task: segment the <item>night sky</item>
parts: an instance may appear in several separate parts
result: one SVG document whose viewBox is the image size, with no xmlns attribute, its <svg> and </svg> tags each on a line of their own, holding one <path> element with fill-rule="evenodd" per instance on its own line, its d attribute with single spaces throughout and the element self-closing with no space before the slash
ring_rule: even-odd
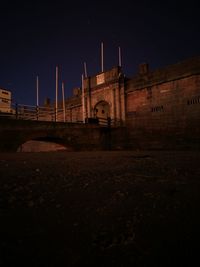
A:
<svg viewBox="0 0 200 267">
<path fill-rule="evenodd" d="M 71 97 L 73 88 L 81 86 L 81 75 L 84 70 L 83 65 L 86 61 L 88 75 L 94 75 L 101 71 L 100 51 L 102 41 L 104 45 L 104 69 L 107 70 L 118 64 L 118 47 L 121 46 L 123 72 L 128 78 L 137 73 L 139 64 L 145 62 L 149 63 L 150 69 L 154 69 L 178 62 L 188 58 L 200 55 L 200 9 L 196 1 L 172 1 L 128 1 L 124 0 L 119 3 L 112 1 L 84 1 L 80 3 L 76 1 L 68 1 L 62 2 L 58 1 L 50 2 L 33 3 L 28 1 L 26 3 L 18 2 L 1 4 L 0 29 L 1 38 L 0 43 L 0 88 L 4 88 L 12 91 L 13 102 L 36 105 L 36 76 L 39 75 L 39 101 L 42 106 L 45 98 L 49 97 L 52 103 L 55 99 L 55 67 L 59 66 L 60 81 L 65 81 L 65 94 Z M 58 96 L 61 100 L 61 86 Z"/>
</svg>

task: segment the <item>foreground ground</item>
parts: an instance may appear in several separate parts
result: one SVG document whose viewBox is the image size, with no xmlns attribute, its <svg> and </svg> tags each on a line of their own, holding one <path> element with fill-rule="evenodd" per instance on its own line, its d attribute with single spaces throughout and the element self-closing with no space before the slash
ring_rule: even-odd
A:
<svg viewBox="0 0 200 267">
<path fill-rule="evenodd" d="M 200 152 L 183 151 L 179 152 L 144 152 L 117 151 L 113 152 L 69 152 L 0 154 L 0 266 L 198 266 L 200 227 Z"/>
</svg>

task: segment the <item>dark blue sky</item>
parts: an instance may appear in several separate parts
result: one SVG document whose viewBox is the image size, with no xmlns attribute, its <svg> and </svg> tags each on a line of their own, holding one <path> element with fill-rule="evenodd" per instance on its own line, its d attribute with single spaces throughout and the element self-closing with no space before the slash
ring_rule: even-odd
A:
<svg viewBox="0 0 200 267">
<path fill-rule="evenodd" d="M 0 28 L 1 37 L 0 42 L 0 87 L 13 91 L 13 102 L 36 105 L 36 76 L 39 75 L 40 89 L 40 106 L 44 101 L 45 97 L 49 97 L 53 103 L 55 96 L 55 66 L 60 65 L 60 80 L 65 82 L 66 95 L 72 95 L 72 88 L 81 86 L 81 75 L 83 71 L 83 64 L 86 60 L 88 75 L 94 75 L 101 71 L 100 54 L 100 43 L 104 42 L 104 66 L 105 70 L 118 64 L 118 46 L 121 46 L 123 69 L 126 76 L 130 77 L 137 73 L 139 63 L 145 62 L 149 63 L 150 68 L 154 69 L 178 62 L 187 58 L 200 55 L 200 38 L 199 34 L 200 22 L 200 11 L 197 1 L 192 0 L 186 3 L 182 1 L 121 1 L 120 3 L 112 1 L 83 1 L 79 3 L 75 1 L 69 4 L 69 1 L 62 2 L 58 0 L 53 3 L 21 2 L 11 3 L 7 2 L 1 5 Z M 61 87 L 58 95 L 61 100 Z"/>
</svg>

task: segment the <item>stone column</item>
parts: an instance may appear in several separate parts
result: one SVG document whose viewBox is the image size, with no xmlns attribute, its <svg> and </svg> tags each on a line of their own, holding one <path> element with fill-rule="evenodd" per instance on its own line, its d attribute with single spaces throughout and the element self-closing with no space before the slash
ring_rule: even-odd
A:
<svg viewBox="0 0 200 267">
<path fill-rule="evenodd" d="M 111 106 L 112 104 L 111 109 L 111 115 L 110 113 L 111 119 L 115 119 L 114 120 L 116 119 L 115 108 L 115 89 L 114 88 L 110 89 L 112 90 L 111 93 L 112 91 L 111 100 Z"/>
<path fill-rule="evenodd" d="M 89 119 L 91 116 L 91 98 L 90 89 L 88 88 L 87 102 L 88 117 Z"/>
<path fill-rule="evenodd" d="M 121 110 L 120 99 L 120 95 L 119 84 L 114 85 L 116 86 L 116 95 L 115 99 L 116 113 L 116 117 L 117 121 L 120 121 L 121 118 L 120 114 L 121 116 Z"/>
<path fill-rule="evenodd" d="M 85 91 L 84 86 L 85 88 L 84 83 L 84 78 L 82 74 L 82 113 L 83 123 L 85 123 Z"/>
<path fill-rule="evenodd" d="M 120 91 L 121 105 L 121 119 L 124 124 L 125 122 L 126 115 L 125 112 L 126 114 L 125 105 L 125 97 L 124 82 L 120 87 Z"/>
</svg>

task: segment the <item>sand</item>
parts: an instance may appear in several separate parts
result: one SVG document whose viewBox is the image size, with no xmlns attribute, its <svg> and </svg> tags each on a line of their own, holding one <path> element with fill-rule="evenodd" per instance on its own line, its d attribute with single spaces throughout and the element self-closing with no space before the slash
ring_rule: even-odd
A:
<svg viewBox="0 0 200 267">
<path fill-rule="evenodd" d="M 0 153 L 0 266 L 198 266 L 193 262 L 198 259 L 199 248 L 200 208 L 200 152 L 196 151 L 110 151 L 102 152 L 57 152 L 35 153 Z"/>
</svg>

